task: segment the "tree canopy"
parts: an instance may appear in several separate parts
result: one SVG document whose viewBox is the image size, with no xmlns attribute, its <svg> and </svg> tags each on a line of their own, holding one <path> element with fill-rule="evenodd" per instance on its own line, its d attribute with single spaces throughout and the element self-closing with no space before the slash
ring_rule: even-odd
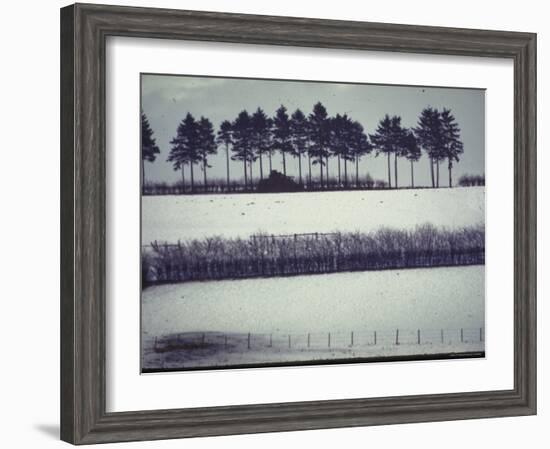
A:
<svg viewBox="0 0 550 449">
<path fill-rule="evenodd" d="M 142 160 L 145 160 L 149 162 L 154 162 L 156 158 L 156 155 L 160 153 L 160 148 L 156 145 L 156 141 L 153 137 L 153 131 L 145 114 L 142 111 L 141 116 L 141 144 Z"/>
<path fill-rule="evenodd" d="M 187 113 L 186 117 L 178 126 L 176 136 L 170 141 L 171 147 L 167 161 L 172 162 L 174 170 L 178 170 L 187 164 L 195 164 L 201 159 L 198 151 L 200 139 L 199 134 L 199 126 L 192 114 Z"/>
<path fill-rule="evenodd" d="M 362 124 L 352 118 L 346 113 L 329 116 L 325 107 L 321 102 L 316 102 L 308 116 L 298 107 L 290 117 L 286 107 L 282 104 L 271 117 L 259 106 L 252 115 L 244 108 L 233 121 L 223 119 L 216 133 L 213 124 L 208 118 L 203 116 L 197 121 L 189 112 L 179 124 L 175 135 L 170 142 L 171 146 L 167 161 L 172 163 L 174 170 L 182 170 L 182 179 L 185 165 L 191 168 L 191 180 L 193 184 L 193 166 L 200 163 L 204 174 L 204 185 L 206 186 L 206 172 L 209 167 L 209 157 L 217 153 L 218 146 L 225 146 L 227 186 L 230 184 L 230 160 L 243 162 L 245 185 L 252 181 L 252 166 L 259 159 L 260 179 L 264 179 L 262 156 L 269 156 L 269 171 L 273 170 L 271 162 L 273 151 L 278 151 L 282 156 L 283 174 L 287 174 L 287 156 L 297 159 L 299 184 L 302 185 L 302 158 L 306 157 L 309 170 L 308 183 L 312 182 L 311 165 L 318 165 L 321 188 L 329 187 L 328 166 L 330 158 L 338 159 L 338 184 L 340 184 L 342 163 L 344 174 L 344 186 L 348 181 L 348 162 L 355 163 L 355 183 L 359 186 L 359 160 L 374 151 L 376 156 L 383 154 L 387 157 L 388 186 L 392 187 L 390 156 L 394 156 L 394 185 L 398 187 L 398 158 L 406 158 L 411 164 L 411 187 L 414 182 L 414 163 L 420 160 L 423 152 L 429 157 L 433 188 L 439 185 L 439 164 L 447 159 L 449 172 L 449 186 L 452 186 L 452 169 L 464 153 L 464 146 L 460 136 L 460 128 L 450 109 L 439 110 L 428 105 L 420 112 L 416 126 L 412 128 L 403 127 L 401 116 L 387 114 L 380 120 L 373 134 L 367 134 Z M 141 117 L 142 133 L 142 160 L 153 162 L 160 152 L 146 116 L 142 111 Z M 326 185 L 322 180 L 326 176 Z"/>
</svg>

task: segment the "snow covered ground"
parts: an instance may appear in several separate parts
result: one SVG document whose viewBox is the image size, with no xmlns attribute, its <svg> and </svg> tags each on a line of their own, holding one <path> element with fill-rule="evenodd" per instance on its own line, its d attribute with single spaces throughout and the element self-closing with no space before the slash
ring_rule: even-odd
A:
<svg viewBox="0 0 550 449">
<path fill-rule="evenodd" d="M 142 244 L 148 244 L 153 241 L 168 242 L 218 235 L 228 237 L 240 236 L 245 237 L 260 231 L 275 234 L 343 231 L 372 231 L 384 226 L 401 229 L 410 228 L 429 222 L 436 226 L 454 228 L 485 223 L 485 187 L 467 187 L 469 188 L 366 191 L 348 191 L 281 194 L 190 195 L 168 196 L 146 196 L 142 198 Z"/>
<path fill-rule="evenodd" d="M 142 296 L 142 337 L 144 352 L 142 360 L 144 367 L 213 366 L 361 357 L 482 351 L 484 344 L 480 342 L 479 329 L 484 329 L 484 266 L 375 271 L 308 276 L 201 282 L 155 286 L 144 290 Z M 153 351 L 154 341 L 180 334 L 194 334 L 193 338 L 201 338 L 203 333 L 210 344 L 206 350 L 198 348 L 161 353 Z M 400 345 L 394 345 L 396 329 L 400 329 Z M 248 349 L 247 335 L 252 334 L 252 350 Z M 417 344 L 417 329 L 421 330 L 421 345 Z M 229 334 L 229 348 L 221 339 Z M 267 343 L 268 335 L 276 343 L 271 346 Z M 440 339 L 440 331 L 444 329 L 444 345 Z M 460 339 L 460 329 L 465 329 L 464 337 Z M 310 333 L 311 347 L 305 343 Z M 377 344 L 372 344 L 377 330 Z M 289 349 L 288 334 L 291 340 Z"/>
<path fill-rule="evenodd" d="M 392 343 L 376 344 L 354 344 L 334 345 L 330 348 L 307 348 L 302 345 L 289 348 L 285 343 L 271 347 L 266 345 L 262 346 L 253 346 L 249 349 L 245 340 L 241 340 L 240 345 L 226 349 L 222 346 L 215 346 L 207 342 L 204 348 L 186 349 L 163 352 L 155 352 L 148 348 L 143 359 L 142 368 L 145 372 L 149 370 L 180 370 L 188 368 L 198 369 L 203 368 L 255 365 L 284 364 L 301 362 L 316 363 L 335 360 L 349 362 L 355 359 L 380 361 L 384 358 L 394 360 L 415 358 L 422 359 L 430 355 L 434 358 L 482 357 L 484 353 L 484 343 L 472 340 L 461 343 L 434 343 L 428 342 L 420 344 L 408 343 L 396 345 Z"/>
<path fill-rule="evenodd" d="M 303 276 L 196 282 L 148 287 L 142 291 L 142 367 L 152 369 L 170 369 L 342 359 L 461 353 L 484 353 L 484 266 L 358 272 Z M 483 224 L 485 220 L 485 192 L 483 187 L 386 191 L 350 191 L 280 194 L 254 194 L 142 197 L 142 243 L 167 242 L 212 236 L 247 237 L 254 233 L 282 234 L 341 231 L 374 231 L 382 227 L 409 229 L 425 223 L 450 229 Z M 394 343 L 399 328 L 399 346 Z M 418 345 L 418 330 L 422 332 Z"/>
</svg>

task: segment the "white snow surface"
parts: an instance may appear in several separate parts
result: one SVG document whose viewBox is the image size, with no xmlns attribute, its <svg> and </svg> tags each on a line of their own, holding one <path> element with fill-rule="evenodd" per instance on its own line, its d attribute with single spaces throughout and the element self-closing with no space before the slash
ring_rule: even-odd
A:
<svg viewBox="0 0 550 449">
<path fill-rule="evenodd" d="M 443 268 L 373 271 L 302 276 L 184 283 L 149 287 L 142 291 L 142 366 L 146 368 L 173 368 L 222 366 L 320 360 L 483 351 L 485 276 L 485 266 L 467 266 Z M 180 241 L 211 236 L 244 237 L 261 232 L 278 235 L 295 233 L 373 231 L 383 227 L 410 229 L 425 223 L 450 229 L 483 224 L 485 220 L 485 192 L 483 187 L 386 191 L 351 191 L 281 194 L 251 194 L 142 197 L 142 243 Z M 204 339 L 210 344 L 196 349 L 177 349 L 166 352 L 153 350 L 156 339 L 173 338 L 175 334 L 182 334 L 182 342 L 192 343 Z M 400 344 L 395 346 L 395 333 L 398 328 Z M 445 337 L 443 344 L 439 337 L 442 329 Z M 416 343 L 419 329 L 422 343 Z M 251 349 L 246 342 L 251 333 Z M 374 345 L 374 330 L 378 339 Z M 306 345 L 310 334 L 311 346 Z M 222 342 L 229 338 L 229 345 Z"/>
<path fill-rule="evenodd" d="M 142 294 L 142 331 L 144 338 L 182 332 L 300 333 L 315 332 L 408 329 L 442 329 L 479 328 L 484 326 L 484 265 L 459 267 L 353 272 L 318 275 L 183 283 L 157 286 L 146 288 Z"/>
<path fill-rule="evenodd" d="M 409 229 L 428 222 L 439 227 L 455 228 L 485 223 L 485 187 L 458 188 L 448 189 L 409 189 L 374 191 L 350 191 L 273 194 L 191 195 L 167 196 L 143 196 L 142 201 L 142 244 L 149 244 L 154 241 L 174 243 L 178 241 L 211 236 L 246 237 L 261 231 L 271 234 L 281 234 L 340 231 L 345 232 L 361 231 L 368 232 L 384 227 L 391 227 L 399 229 Z"/>
<path fill-rule="evenodd" d="M 306 276 L 184 283 L 152 287 L 143 290 L 142 307 L 142 364 L 144 368 L 176 369 L 255 364 L 262 364 L 339 359 L 461 353 L 484 350 L 484 266 L 376 271 Z M 215 349 L 178 349 L 167 352 L 157 352 L 153 349 L 157 339 L 181 334 L 181 341 L 195 343 L 205 339 L 206 343 L 215 345 Z M 397 328 L 399 331 L 399 345 L 395 344 Z M 417 341 L 420 329 L 421 345 Z M 248 332 L 252 338 L 248 347 Z"/>
</svg>

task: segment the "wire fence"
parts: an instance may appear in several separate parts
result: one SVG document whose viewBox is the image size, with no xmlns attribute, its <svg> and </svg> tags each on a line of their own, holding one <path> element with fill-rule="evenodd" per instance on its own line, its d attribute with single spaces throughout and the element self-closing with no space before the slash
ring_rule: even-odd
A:
<svg viewBox="0 0 550 449">
<path fill-rule="evenodd" d="M 154 338 L 151 342 L 153 351 L 159 353 L 185 350 L 189 351 L 198 350 L 236 351 L 259 350 L 264 351 L 272 349 L 281 350 L 306 350 L 343 349 L 372 346 L 387 347 L 406 345 L 451 345 L 455 346 L 476 343 L 483 343 L 485 338 L 483 326 L 478 328 L 432 329 L 403 329 L 397 328 L 393 330 L 368 330 L 329 332 L 285 333 L 263 333 L 183 332 Z"/>
</svg>

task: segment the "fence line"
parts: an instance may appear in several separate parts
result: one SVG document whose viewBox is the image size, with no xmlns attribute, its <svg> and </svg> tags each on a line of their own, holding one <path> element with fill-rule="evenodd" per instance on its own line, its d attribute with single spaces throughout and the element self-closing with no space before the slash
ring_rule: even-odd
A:
<svg viewBox="0 0 550 449">
<path fill-rule="evenodd" d="M 228 351 L 259 350 L 264 349 L 268 350 L 295 349 L 305 350 L 340 349 L 350 349 L 355 347 L 376 346 L 382 347 L 407 345 L 411 346 L 434 345 L 484 343 L 484 327 L 477 328 L 433 329 L 409 329 L 397 328 L 393 330 L 355 330 L 336 332 L 331 331 L 323 332 L 291 333 L 259 333 L 183 332 L 155 338 L 153 344 L 153 350 L 158 353 L 182 350 L 190 350 L 213 349 Z"/>
<path fill-rule="evenodd" d="M 312 233 L 305 233 L 283 234 L 251 234 L 250 239 L 254 241 L 259 240 L 270 240 L 274 241 L 276 239 L 292 239 L 296 240 L 302 238 L 310 237 L 321 238 L 329 236 L 336 236 L 342 233 L 337 232 L 331 232 L 327 233 L 317 232 Z M 161 247 L 176 248 L 181 247 L 181 243 L 157 242 L 147 244 L 142 244 L 141 247 L 144 248 L 157 248 Z"/>
</svg>

